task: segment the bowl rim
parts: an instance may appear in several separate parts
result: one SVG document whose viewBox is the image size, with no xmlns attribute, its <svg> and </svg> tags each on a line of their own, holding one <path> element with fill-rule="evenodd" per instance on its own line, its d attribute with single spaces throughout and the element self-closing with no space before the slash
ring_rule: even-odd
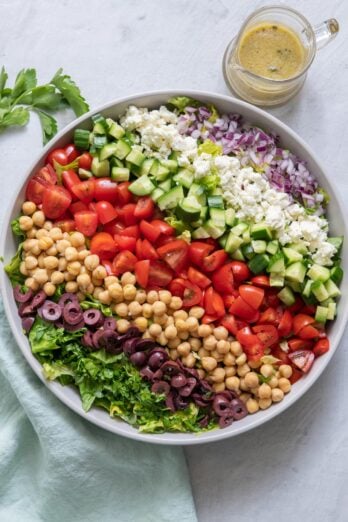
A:
<svg viewBox="0 0 348 522">
<path fill-rule="evenodd" d="M 21 351 L 31 368 L 39 378 L 56 397 L 73 411 L 90 422 L 108 431 L 134 440 L 156 444 L 171 445 L 189 445 L 204 444 L 223 440 L 250 431 L 282 413 L 307 392 L 327 367 L 331 359 L 336 351 L 342 337 L 348 317 L 348 305 L 340 310 L 340 320 L 336 334 L 336 343 L 325 356 L 325 364 L 315 372 L 311 372 L 307 377 L 300 390 L 293 389 L 287 400 L 277 404 L 275 408 L 271 408 L 258 413 L 250 425 L 244 426 L 234 422 L 232 431 L 228 428 L 206 432 L 194 433 L 175 433 L 167 432 L 160 434 L 148 434 L 140 432 L 123 421 L 119 423 L 105 414 L 105 418 L 97 418 L 92 415 L 83 411 L 79 397 L 79 404 L 65 393 L 65 388 L 56 382 L 48 381 L 43 377 L 40 364 L 24 344 L 24 340 L 28 342 L 26 337 L 16 326 L 5 287 L 10 284 L 4 270 L 0 269 L 0 289 L 4 305 L 4 309 L 14 337 Z M 4 255 L 6 248 L 6 236 L 15 201 L 18 199 L 18 194 L 24 187 L 33 169 L 64 136 L 75 127 L 97 113 L 109 110 L 120 104 L 136 104 L 138 99 L 156 97 L 169 98 L 175 96 L 187 96 L 200 99 L 212 98 L 219 102 L 232 103 L 236 112 L 244 109 L 254 113 L 264 120 L 267 128 L 274 126 L 281 128 L 285 136 L 285 140 L 289 136 L 305 150 L 307 157 L 312 158 L 319 166 L 332 192 L 337 200 L 343 222 L 345 236 L 348 230 L 348 220 L 343 210 L 344 206 L 340 195 L 336 190 L 320 160 L 309 145 L 294 131 L 287 125 L 271 114 L 260 108 L 246 102 L 230 96 L 203 90 L 181 89 L 164 89 L 137 93 L 120 97 L 98 106 L 72 121 L 57 133 L 55 137 L 49 142 L 45 146 L 35 158 L 16 193 L 9 203 L 6 210 L 0 237 L 0 253 Z"/>
</svg>

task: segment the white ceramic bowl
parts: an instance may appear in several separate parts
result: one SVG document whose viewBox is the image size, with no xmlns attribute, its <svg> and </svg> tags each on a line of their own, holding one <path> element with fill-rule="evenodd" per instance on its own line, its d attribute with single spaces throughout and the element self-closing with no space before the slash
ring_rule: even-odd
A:
<svg viewBox="0 0 348 522">
<path fill-rule="evenodd" d="M 0 243 L 0 253 L 7 263 L 16 251 L 16 242 L 11 232 L 10 221 L 17 216 L 24 198 L 24 189 L 28 180 L 37 169 L 43 165 L 44 159 L 51 149 L 65 145 L 71 141 L 75 127 L 89 127 L 91 115 L 100 112 L 109 117 L 116 118 L 124 112 L 128 105 L 133 104 L 150 108 L 155 108 L 164 103 L 172 96 L 185 95 L 216 105 L 220 111 L 241 113 L 246 120 L 267 130 L 273 130 L 280 136 L 283 144 L 307 162 L 310 170 L 331 196 L 329 210 L 330 230 L 332 235 L 346 235 L 347 229 L 342 205 L 335 188 L 320 162 L 302 139 L 286 125 L 262 110 L 242 101 L 229 97 L 201 91 L 161 91 L 142 94 L 116 100 L 104 105 L 74 121 L 59 133 L 43 150 L 41 154 L 23 178 L 22 190 L 14 198 L 5 216 Z M 250 415 L 227 428 L 199 434 L 186 433 L 142 434 L 121 420 L 113 419 L 103 410 L 94 408 L 86 414 L 83 410 L 78 392 L 73 387 L 63 387 L 59 383 L 46 381 L 42 374 L 42 367 L 31 353 L 28 341 L 21 328 L 21 324 L 13 297 L 11 285 L 3 270 L 0 270 L 0 284 L 6 313 L 14 336 L 24 356 L 35 373 L 56 396 L 71 409 L 89 421 L 111 432 L 131 438 L 152 443 L 185 445 L 212 442 L 240 434 L 258 426 L 282 412 L 301 397 L 319 377 L 328 364 L 338 346 L 346 323 L 348 311 L 348 295 L 343 293 L 338 308 L 338 317 L 332 325 L 329 332 L 331 347 L 330 351 L 316 361 L 310 373 L 294 385 L 292 390 L 281 403 L 275 404 L 267 410 Z M 343 263 L 346 274 L 348 267 L 347 250 L 344 246 Z M 345 275 L 341 288 L 346 288 L 347 276 Z"/>
</svg>

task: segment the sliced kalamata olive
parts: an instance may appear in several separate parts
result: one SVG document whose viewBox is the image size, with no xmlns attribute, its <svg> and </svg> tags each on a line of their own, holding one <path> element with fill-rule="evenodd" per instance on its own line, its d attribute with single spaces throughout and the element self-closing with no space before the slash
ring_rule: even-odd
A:
<svg viewBox="0 0 348 522">
<path fill-rule="evenodd" d="M 180 409 L 185 409 L 188 405 L 189 404 L 189 400 L 179 395 L 174 398 L 174 403 L 177 409 L 182 410 Z"/>
<path fill-rule="evenodd" d="M 125 335 L 124 333 L 124 338 L 126 339 L 134 337 L 140 337 L 142 334 L 138 328 L 134 326 L 131 326 L 127 331 Z"/>
<path fill-rule="evenodd" d="M 140 371 L 140 376 L 144 378 L 151 381 L 153 378 L 153 371 L 148 367 L 150 366 L 144 366 Z"/>
<path fill-rule="evenodd" d="M 84 334 L 81 340 L 81 343 L 86 347 L 90 348 L 94 348 L 93 338 L 93 334 L 91 331 L 87 330 Z"/>
<path fill-rule="evenodd" d="M 136 351 L 142 351 L 156 347 L 156 342 L 151 339 L 146 338 L 144 339 L 137 339 L 136 347 Z"/>
<path fill-rule="evenodd" d="M 63 317 L 65 322 L 71 325 L 75 325 L 80 322 L 83 321 L 83 313 L 81 308 L 78 302 L 73 302 L 66 304 L 63 309 Z"/>
<path fill-rule="evenodd" d="M 33 295 L 34 294 L 32 289 L 28 289 L 27 291 L 23 293 L 20 286 L 18 285 L 14 288 L 13 292 L 14 298 L 17 303 L 26 303 L 32 299 Z"/>
<path fill-rule="evenodd" d="M 165 381 L 155 381 L 150 390 L 155 393 L 165 394 L 167 395 L 170 391 L 170 385 Z"/>
<path fill-rule="evenodd" d="M 170 391 L 167 395 L 165 403 L 166 403 L 167 408 L 168 408 L 173 412 L 175 412 L 177 409 L 174 402 L 174 394 L 171 392 Z"/>
<path fill-rule="evenodd" d="M 209 401 L 204 399 L 201 395 L 197 393 L 193 393 L 191 396 L 197 406 L 202 407 L 207 407 L 211 404 L 210 403 Z"/>
<path fill-rule="evenodd" d="M 137 338 L 130 338 L 128 339 L 124 340 L 126 341 L 121 340 L 122 348 L 125 354 L 129 356 L 130 356 L 135 353 L 136 349 L 136 345 L 138 340 Z"/>
<path fill-rule="evenodd" d="M 65 325 L 64 322 L 63 318 L 61 316 L 61 320 L 60 318 L 59 320 L 55 322 L 55 327 L 58 328 L 64 328 Z"/>
<path fill-rule="evenodd" d="M 187 379 L 184 374 L 180 373 L 178 374 L 173 376 L 171 379 L 170 383 L 172 387 L 177 388 L 181 388 L 187 384 Z"/>
<path fill-rule="evenodd" d="M 232 412 L 229 412 L 229 415 L 227 415 L 220 417 L 218 423 L 219 423 L 219 427 L 223 429 L 229 426 L 233 423 L 234 419 Z"/>
<path fill-rule="evenodd" d="M 235 420 L 239 420 L 243 418 L 248 414 L 247 409 L 244 403 L 244 402 L 239 399 L 233 399 L 231 402 L 231 409 L 233 417 Z"/>
<path fill-rule="evenodd" d="M 166 361 L 161 367 L 161 369 L 165 375 L 172 376 L 177 374 L 180 372 L 180 368 L 178 364 L 174 361 Z"/>
<path fill-rule="evenodd" d="M 22 303 L 18 308 L 18 312 L 20 317 L 26 317 L 35 314 L 35 311 L 31 305 L 32 304 Z"/>
<path fill-rule="evenodd" d="M 231 401 L 227 399 L 227 398 L 220 394 L 216 394 L 213 401 L 213 405 L 212 405 L 215 412 L 218 416 L 221 416 L 225 415 L 227 411 L 231 411 Z"/>
<path fill-rule="evenodd" d="M 198 381 L 200 380 L 199 377 L 199 375 L 196 369 L 192 368 L 184 367 L 185 371 L 185 373 L 193 377 Z"/>
<path fill-rule="evenodd" d="M 210 418 L 208 414 L 206 415 L 199 421 L 199 424 L 202 428 L 206 428 L 208 426 Z"/>
<path fill-rule="evenodd" d="M 25 317 L 21 320 L 23 331 L 24 329 L 27 334 L 30 331 L 33 324 L 35 320 L 35 318 L 33 317 Z"/>
<path fill-rule="evenodd" d="M 118 335 L 116 331 L 110 330 L 104 330 L 102 335 L 99 340 L 99 345 L 105 348 L 106 351 L 113 354 L 118 354 L 122 352 L 122 346 Z"/>
<path fill-rule="evenodd" d="M 103 323 L 104 317 L 100 310 L 95 309 L 91 308 L 92 309 L 85 310 L 83 313 L 83 318 L 85 322 L 85 324 L 89 326 L 90 327 L 96 328 L 100 327 Z"/>
<path fill-rule="evenodd" d="M 213 393 L 213 389 L 211 385 L 204 379 L 203 379 L 199 381 L 199 391 L 201 391 L 203 393 L 209 393 L 207 392 Z"/>
<path fill-rule="evenodd" d="M 35 295 L 31 301 L 31 305 L 33 309 L 36 309 L 42 305 L 45 301 L 47 297 L 46 293 L 42 290 Z"/>
<path fill-rule="evenodd" d="M 130 355 L 130 360 L 135 366 L 139 368 L 143 367 L 146 363 L 147 359 L 147 356 L 145 352 L 135 352 Z"/>
<path fill-rule="evenodd" d="M 73 302 L 78 303 L 78 299 L 76 295 L 72 293 L 68 293 L 69 292 L 62 294 L 62 295 L 59 300 L 58 303 L 61 307 L 63 307 L 67 304 Z"/>
<path fill-rule="evenodd" d="M 68 331 L 73 332 L 78 330 L 84 327 L 85 323 L 84 324 L 83 318 L 79 323 L 75 324 L 70 324 L 63 320 L 63 328 L 67 330 Z"/>
<path fill-rule="evenodd" d="M 106 330 L 116 330 L 116 319 L 115 319 L 112 317 L 107 317 L 104 321 L 103 328 Z"/>
<path fill-rule="evenodd" d="M 92 340 L 93 338 L 93 344 L 96 349 L 98 349 L 102 347 L 100 343 L 100 340 L 104 333 L 104 331 L 102 330 L 97 330 L 97 331 L 93 333 Z"/>
<path fill-rule="evenodd" d="M 189 377 L 187 380 L 187 384 L 183 387 L 179 389 L 179 393 L 182 397 L 186 397 L 190 396 L 197 383 L 197 380 L 193 377 Z"/>
<path fill-rule="evenodd" d="M 52 301 L 46 300 L 40 309 L 40 312 L 43 319 L 50 322 L 54 322 L 60 319 L 62 315 L 62 311 L 60 306 L 56 303 Z"/>
<path fill-rule="evenodd" d="M 156 370 L 160 368 L 163 363 L 168 359 L 168 356 L 166 352 L 157 350 L 156 349 L 151 352 L 151 353 L 148 360 L 148 363 L 152 370 Z"/>
<path fill-rule="evenodd" d="M 157 380 L 161 380 L 163 376 L 163 372 L 160 367 L 159 369 L 155 371 L 153 375 L 153 379 L 154 381 Z M 143 352 L 137 352 L 140 353 L 145 353 Z"/>
</svg>

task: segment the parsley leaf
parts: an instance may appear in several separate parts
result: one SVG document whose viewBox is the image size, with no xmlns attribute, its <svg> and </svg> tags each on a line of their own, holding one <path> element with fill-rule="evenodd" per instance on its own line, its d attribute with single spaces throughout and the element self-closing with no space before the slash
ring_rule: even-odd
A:
<svg viewBox="0 0 348 522">
<path fill-rule="evenodd" d="M 89 106 L 81 94 L 80 90 L 70 76 L 62 74 L 62 69 L 59 69 L 53 78 L 50 83 L 56 86 L 63 96 L 68 102 L 71 107 L 77 116 L 80 116 L 89 110 Z"/>
<path fill-rule="evenodd" d="M 56 120 L 51 116 L 44 112 L 40 110 L 36 109 L 36 113 L 38 114 L 40 121 L 42 129 L 43 142 L 44 146 L 57 132 L 58 127 L 57 124 Z"/>
<path fill-rule="evenodd" d="M 27 124 L 29 120 L 29 113 L 28 109 L 22 107 L 18 107 L 6 112 L 1 116 L 0 112 L 0 130 L 3 130 L 8 127 L 13 126 L 23 126 Z"/>
</svg>

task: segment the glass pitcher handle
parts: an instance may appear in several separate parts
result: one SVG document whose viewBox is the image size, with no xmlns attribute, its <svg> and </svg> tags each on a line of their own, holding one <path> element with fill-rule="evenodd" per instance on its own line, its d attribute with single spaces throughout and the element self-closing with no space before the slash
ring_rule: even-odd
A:
<svg viewBox="0 0 348 522">
<path fill-rule="evenodd" d="M 313 29 L 315 35 L 317 50 L 318 50 L 324 47 L 331 41 L 334 39 L 339 31 L 339 24 L 336 19 L 332 18 L 332 19 L 327 20 L 318 25 L 314 26 Z"/>
</svg>

